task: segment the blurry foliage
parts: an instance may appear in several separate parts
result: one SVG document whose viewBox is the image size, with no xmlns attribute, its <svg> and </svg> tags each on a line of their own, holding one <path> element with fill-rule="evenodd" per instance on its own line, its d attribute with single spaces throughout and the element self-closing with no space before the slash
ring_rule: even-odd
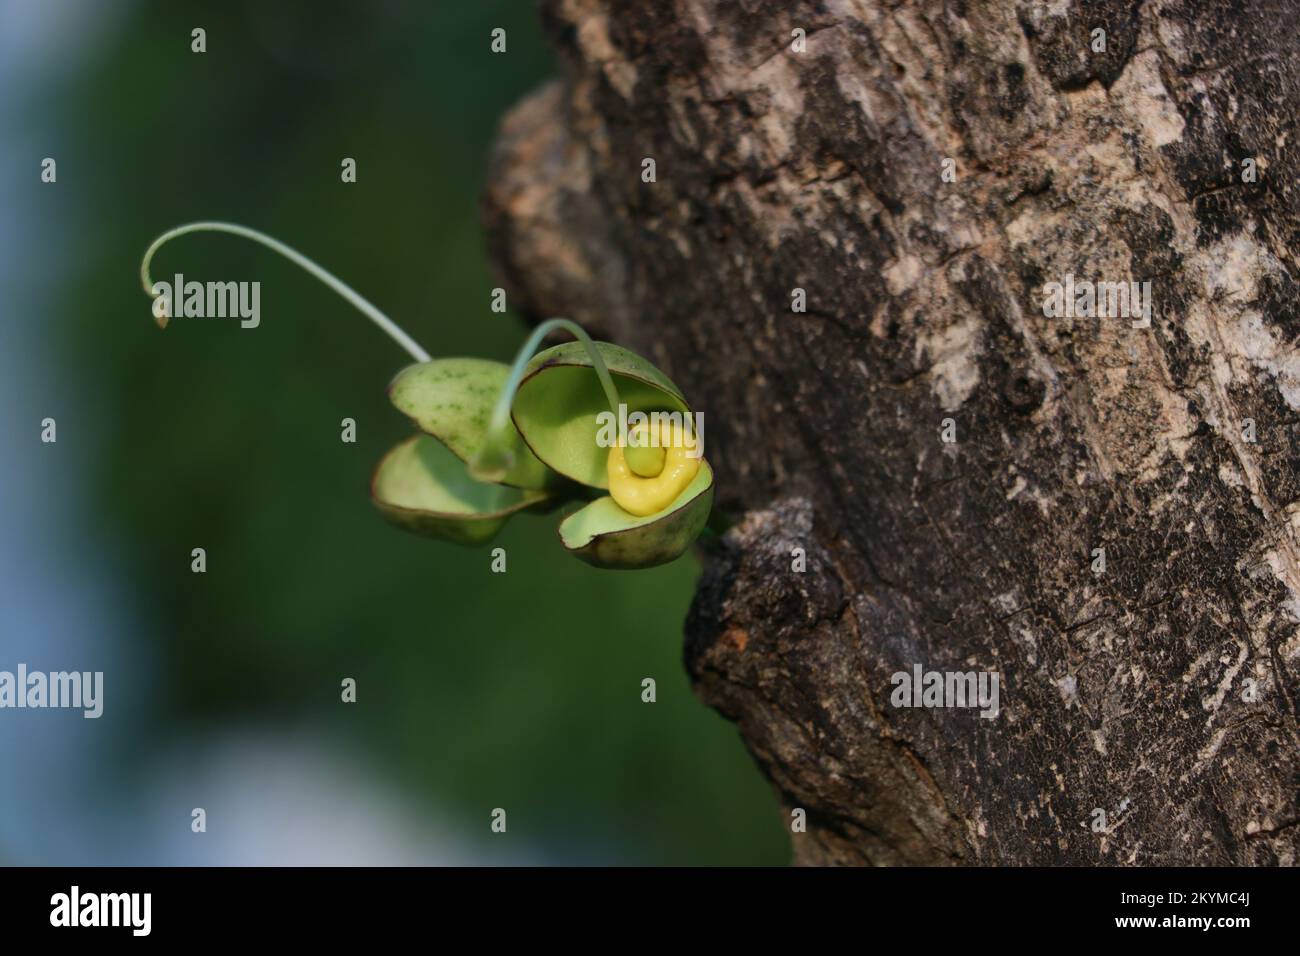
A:
<svg viewBox="0 0 1300 956">
<path fill-rule="evenodd" d="M 232 320 L 181 320 L 160 333 L 136 278 L 139 256 L 154 234 L 198 217 L 228 219 L 266 230 L 334 271 L 385 310 L 436 355 L 472 354 L 508 360 L 523 337 L 521 322 L 488 310 L 491 287 L 477 207 L 494 127 L 507 109 L 552 72 L 531 5 L 518 2 L 248 3 L 142 3 L 45 104 L 60 115 L 59 182 L 88 225 L 59 310 L 56 359 L 90 398 L 97 420 L 79 425 L 101 450 L 88 486 L 87 534 L 137 587 L 132 599 L 147 642 L 162 656 L 164 723 L 139 728 L 127 760 L 171 734 L 238 723 L 327 724 L 463 830 L 490 862 L 489 810 L 507 807 L 511 831 L 560 862 L 782 863 L 789 857 L 779 811 L 733 728 L 695 700 L 681 664 L 681 628 L 698 568 L 690 556 L 663 568 L 627 574 L 597 571 L 560 555 L 555 516 L 517 518 L 496 542 L 508 550 L 508 574 L 489 573 L 489 555 L 406 536 L 384 524 L 366 496 L 371 467 L 410 427 L 385 399 L 385 385 L 407 359 L 397 347 L 313 279 L 260 247 L 228 236 L 185 237 L 159 254 L 154 277 L 262 281 L 262 327 L 244 331 Z M 489 32 L 498 25 L 508 30 L 508 54 L 489 53 Z M 340 680 L 358 678 L 358 704 L 339 703 Z M 358 183 L 340 183 L 340 161 L 351 155 L 358 163 Z M 207 575 L 190 573 L 190 550 L 207 548 Z M 207 54 L 190 53 L 192 27 L 207 29 Z M 344 416 L 358 420 L 357 444 L 338 439 Z M 640 681 L 657 679 L 658 703 L 641 703 Z"/>
</svg>

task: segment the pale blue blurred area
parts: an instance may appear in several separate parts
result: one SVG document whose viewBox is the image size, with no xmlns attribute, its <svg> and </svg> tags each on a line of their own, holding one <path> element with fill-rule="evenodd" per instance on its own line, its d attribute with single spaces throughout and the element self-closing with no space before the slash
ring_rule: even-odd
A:
<svg viewBox="0 0 1300 956">
<path fill-rule="evenodd" d="M 50 319 L 49 289 L 58 282 L 65 257 L 77 255 L 80 222 L 61 211 L 69 197 L 50 203 L 53 191 L 65 186 L 40 183 L 40 159 L 58 153 L 56 124 L 35 112 L 29 94 L 56 79 L 61 66 L 87 53 L 86 44 L 96 31 L 113 30 L 110 6 L 81 0 L 41 3 L 8 0 L 0 5 L 0 249 L 0 412 L 5 440 L 0 457 L 0 669 L 14 671 L 20 662 L 38 670 L 105 670 L 107 719 L 85 720 L 79 712 L 0 710 L 0 760 L 7 769 L 8 786 L 0 787 L 0 860 L 39 863 L 81 858 L 87 844 L 105 844 L 105 833 L 83 813 L 83 794 L 102 788 L 102 768 L 118 718 L 125 720 L 147 682 L 148 662 L 133 655 L 121 637 L 130 613 L 115 602 L 113 569 L 79 562 L 100 551 L 88 541 L 79 541 L 58 501 L 78 491 L 74 471 L 92 466 L 93 450 L 76 426 L 90 403 L 73 388 L 39 332 Z M 46 445 L 40 441 L 40 422 L 47 416 L 58 420 L 60 442 Z M 53 383 L 62 396 L 58 403 L 34 401 L 37 382 Z M 68 22 L 96 23 L 94 30 L 68 30 Z"/>
</svg>

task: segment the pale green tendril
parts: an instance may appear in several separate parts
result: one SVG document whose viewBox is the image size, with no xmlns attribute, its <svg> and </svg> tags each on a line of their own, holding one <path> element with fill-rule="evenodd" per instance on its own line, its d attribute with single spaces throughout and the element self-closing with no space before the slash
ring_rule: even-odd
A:
<svg viewBox="0 0 1300 956">
<path fill-rule="evenodd" d="M 514 453 L 511 447 L 516 432 L 510 418 L 511 406 L 528 364 L 542 341 L 552 330 L 561 329 L 568 332 L 582 344 L 590 359 L 601 385 L 611 412 L 617 419 L 620 396 L 600 352 L 584 329 L 572 320 L 561 318 L 552 318 L 539 324 L 519 351 L 493 411 L 484 443 L 469 465 L 469 474 L 481 481 L 500 481 L 514 464 Z"/>
<path fill-rule="evenodd" d="M 216 221 L 201 221 L 183 225 L 163 233 L 148 247 L 141 264 L 141 280 L 146 294 L 154 295 L 149 269 L 153 256 L 164 244 L 177 237 L 196 232 L 213 232 L 226 233 L 250 239 L 267 247 L 293 262 L 336 292 L 368 318 L 406 351 L 418 362 L 430 362 L 430 355 L 394 322 L 375 306 L 350 287 L 310 259 L 288 246 L 256 230 L 235 224 Z M 181 290 L 173 290 L 173 295 L 178 298 Z"/>
</svg>

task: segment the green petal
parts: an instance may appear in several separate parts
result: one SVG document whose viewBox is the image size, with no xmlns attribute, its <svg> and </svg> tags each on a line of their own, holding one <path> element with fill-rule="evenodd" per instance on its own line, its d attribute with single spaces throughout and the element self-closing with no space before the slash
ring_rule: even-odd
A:
<svg viewBox="0 0 1300 956">
<path fill-rule="evenodd" d="M 509 375 L 509 366 L 499 362 L 474 358 L 443 358 L 411 366 L 399 372 L 389 387 L 389 397 L 396 408 L 411 418 L 420 429 L 444 442 L 463 462 L 470 461 L 484 443 L 492 410 Z M 546 488 L 554 477 L 513 430 L 505 438 L 507 454 L 512 462 L 501 481 L 520 488 L 537 489 Z"/>
<path fill-rule="evenodd" d="M 400 527 L 418 534 L 470 545 L 485 543 L 498 532 L 512 513 L 546 500 L 546 493 L 478 482 L 469 476 L 464 463 L 435 438 L 417 434 L 397 445 L 379 462 L 372 480 L 371 497 L 386 519 Z"/>
<path fill-rule="evenodd" d="M 580 342 L 571 342 L 542 351 L 530 361 L 512 406 L 512 418 L 525 441 L 541 461 L 560 474 L 586 485 L 601 488 L 609 487 L 606 469 L 608 449 L 597 445 L 596 437 L 601 428 L 595 416 L 610 409 L 590 359 Z M 690 411 L 681 390 L 657 368 L 636 354 L 611 343 L 596 343 L 628 411 Z"/>
<path fill-rule="evenodd" d="M 680 556 L 696 538 L 707 522 L 713 498 L 713 474 L 707 462 L 702 460 L 696 477 L 671 505 L 663 511 L 646 517 L 636 517 L 623 510 L 608 496 L 600 498 L 571 515 L 560 524 L 559 533 L 566 548 L 583 560 L 598 567 L 620 569 L 644 568 L 668 562 Z"/>
</svg>

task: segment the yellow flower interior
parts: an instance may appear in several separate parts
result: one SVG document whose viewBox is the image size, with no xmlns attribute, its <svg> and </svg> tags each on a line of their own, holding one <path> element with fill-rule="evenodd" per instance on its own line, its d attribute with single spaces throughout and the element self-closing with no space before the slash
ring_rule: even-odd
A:
<svg viewBox="0 0 1300 956">
<path fill-rule="evenodd" d="M 632 515 L 643 517 L 665 510 L 687 487 L 695 477 L 700 467 L 700 459 L 687 454 L 685 429 L 680 424 L 661 420 L 659 424 L 658 444 L 664 451 L 663 467 L 658 474 L 651 476 L 638 475 L 628 463 L 624 448 L 620 445 L 610 449 L 607 465 L 610 495 L 619 506 Z M 643 446 L 649 442 L 650 424 L 639 424 L 633 431 L 636 435 L 635 441 Z"/>
</svg>

